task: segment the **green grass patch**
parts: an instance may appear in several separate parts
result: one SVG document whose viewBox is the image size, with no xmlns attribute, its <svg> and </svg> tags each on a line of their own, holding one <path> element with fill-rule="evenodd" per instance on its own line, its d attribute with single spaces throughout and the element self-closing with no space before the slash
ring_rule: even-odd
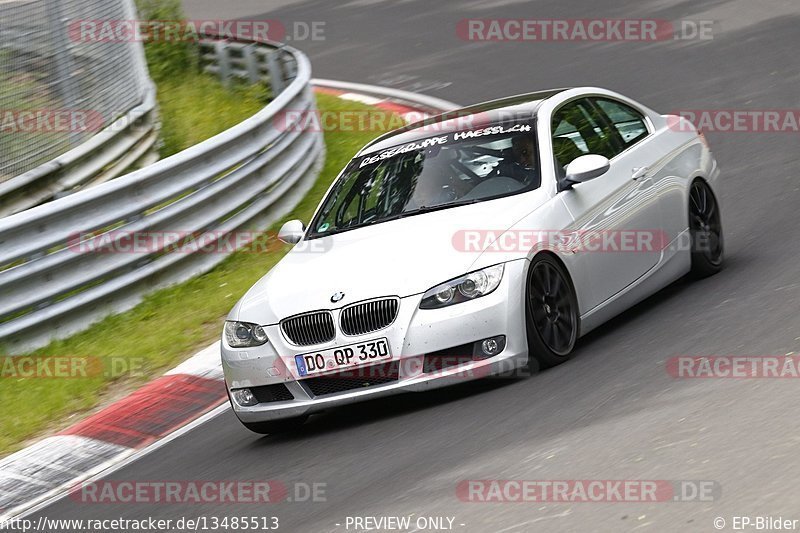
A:
<svg viewBox="0 0 800 533">
<path fill-rule="evenodd" d="M 135 374 L 127 373 L 115 377 L 101 372 L 92 377 L 68 379 L 4 377 L 0 366 L 0 402 L 3 412 L 0 422 L 0 456 L 9 453 L 21 447 L 30 438 L 70 425 L 88 411 L 158 375 L 219 338 L 224 318 L 238 299 L 288 251 L 288 245 L 257 254 L 247 249 L 234 253 L 207 274 L 152 294 L 131 311 L 111 316 L 92 325 L 85 331 L 63 340 L 55 341 L 34 353 L 45 356 L 100 358 L 102 368 L 109 368 L 112 360 L 118 365 L 136 369 Z M 381 132 L 364 132 L 334 131 L 325 135 L 327 156 L 324 168 L 312 189 L 286 220 L 298 217 L 307 223 L 330 183 L 358 149 Z M 369 111 L 368 106 L 321 94 L 317 98 L 320 112 Z M 271 230 L 277 229 L 284 220 L 274 225 Z"/>
<path fill-rule="evenodd" d="M 198 72 L 188 72 L 174 78 L 165 78 L 157 81 L 159 111 L 162 124 L 160 157 L 167 157 L 201 142 L 239 123 L 264 107 L 268 101 L 268 88 L 262 84 L 256 85 L 233 84 L 227 88 L 220 83 L 219 79 L 211 75 Z"/>
<path fill-rule="evenodd" d="M 178 78 L 186 74 L 197 70 L 199 59 L 197 51 L 197 43 L 187 40 L 164 39 L 157 35 L 155 39 L 144 41 L 144 49 L 150 75 L 157 83 L 165 79 Z M 180 0 L 135 0 L 139 20 L 154 21 L 178 21 L 186 19 Z"/>
<path fill-rule="evenodd" d="M 156 39 L 145 41 L 144 46 L 149 72 L 157 87 L 157 97 L 162 125 L 160 157 L 167 157 L 209 138 L 231 127 L 254 114 L 268 102 L 269 90 L 265 85 L 252 85 L 232 82 L 230 87 L 224 87 L 216 76 L 200 72 L 197 42 Z M 165 21 L 185 20 L 180 0 L 136 0 L 139 19 Z"/>
</svg>

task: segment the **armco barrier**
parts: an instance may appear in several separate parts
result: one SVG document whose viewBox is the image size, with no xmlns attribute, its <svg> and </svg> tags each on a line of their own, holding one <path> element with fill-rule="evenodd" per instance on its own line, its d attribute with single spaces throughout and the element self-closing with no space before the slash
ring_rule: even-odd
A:
<svg viewBox="0 0 800 533">
<path fill-rule="evenodd" d="M 133 307 L 148 292 L 205 273 L 224 258 L 226 253 L 159 253 L 158 249 L 140 253 L 91 253 L 74 246 L 77 234 L 111 231 L 112 240 L 134 232 L 208 232 L 221 239 L 226 232 L 265 227 L 289 212 L 313 184 L 324 160 L 324 146 L 321 132 L 299 130 L 278 122 L 281 110 L 315 109 L 308 58 L 294 48 L 273 43 L 261 43 L 257 46 L 273 48 L 280 46 L 296 66 L 296 75 L 274 99 L 254 116 L 208 140 L 140 170 L 25 211 L 0 219 L 0 343 L 9 354 L 41 346 L 51 339 L 68 335 L 109 314 Z"/>
</svg>

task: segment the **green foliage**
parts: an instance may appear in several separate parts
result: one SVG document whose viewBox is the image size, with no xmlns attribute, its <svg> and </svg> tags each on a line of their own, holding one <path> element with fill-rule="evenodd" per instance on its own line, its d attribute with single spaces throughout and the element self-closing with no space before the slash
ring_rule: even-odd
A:
<svg viewBox="0 0 800 533">
<path fill-rule="evenodd" d="M 235 84 L 228 88 L 224 87 L 219 80 L 211 75 L 191 71 L 181 76 L 164 78 L 157 82 L 159 111 L 162 125 L 161 136 L 163 144 L 159 154 L 163 158 L 190 147 L 219 133 L 243 121 L 256 113 L 268 103 L 268 89 L 263 85 Z"/>
<path fill-rule="evenodd" d="M 198 59 L 197 44 L 189 40 L 182 40 L 178 41 L 159 38 L 145 40 L 144 48 L 151 77 L 157 82 L 191 72 L 196 72 L 198 67 Z M 186 20 L 179 0 L 136 0 L 139 19 L 150 21 L 165 21 L 169 22 Z"/>
</svg>

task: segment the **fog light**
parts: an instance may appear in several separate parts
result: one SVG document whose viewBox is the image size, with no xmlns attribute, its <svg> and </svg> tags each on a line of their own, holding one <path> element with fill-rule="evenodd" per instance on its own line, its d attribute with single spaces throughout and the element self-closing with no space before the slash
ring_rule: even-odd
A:
<svg viewBox="0 0 800 533">
<path fill-rule="evenodd" d="M 487 339 L 482 342 L 482 350 L 485 355 L 492 356 L 496 354 L 498 350 L 498 342 L 494 339 Z"/>
<path fill-rule="evenodd" d="M 250 389 L 240 389 L 232 391 L 233 397 L 237 404 L 244 406 L 251 406 L 255 405 L 259 403 L 258 401 L 252 393 Z"/>
<path fill-rule="evenodd" d="M 492 357 L 499 354 L 504 350 L 506 342 L 505 336 L 495 336 L 497 337 L 488 338 L 475 343 L 474 357 L 477 359 L 484 359 Z"/>
</svg>

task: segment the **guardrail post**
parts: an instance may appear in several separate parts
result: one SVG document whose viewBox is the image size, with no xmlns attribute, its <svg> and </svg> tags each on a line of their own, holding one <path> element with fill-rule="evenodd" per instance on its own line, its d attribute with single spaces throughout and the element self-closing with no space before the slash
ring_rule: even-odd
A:
<svg viewBox="0 0 800 533">
<path fill-rule="evenodd" d="M 242 52 L 246 67 L 250 83 L 254 84 L 260 82 L 260 75 L 257 58 L 255 51 L 255 44 L 250 44 L 242 49 Z"/>
<path fill-rule="evenodd" d="M 227 44 L 225 41 L 219 40 L 214 43 L 219 69 L 219 75 L 223 84 L 228 85 L 231 75 Z"/>
<path fill-rule="evenodd" d="M 296 63 L 291 55 L 283 53 L 282 58 L 283 63 L 286 74 L 286 80 L 288 84 L 296 77 L 297 73 L 297 67 Z"/>
<path fill-rule="evenodd" d="M 267 67 L 269 74 L 269 78 L 271 89 L 271 94 L 276 95 L 283 91 L 284 87 L 284 81 L 282 65 L 280 59 L 281 49 L 277 49 L 267 54 L 266 58 L 267 60 Z"/>
</svg>

